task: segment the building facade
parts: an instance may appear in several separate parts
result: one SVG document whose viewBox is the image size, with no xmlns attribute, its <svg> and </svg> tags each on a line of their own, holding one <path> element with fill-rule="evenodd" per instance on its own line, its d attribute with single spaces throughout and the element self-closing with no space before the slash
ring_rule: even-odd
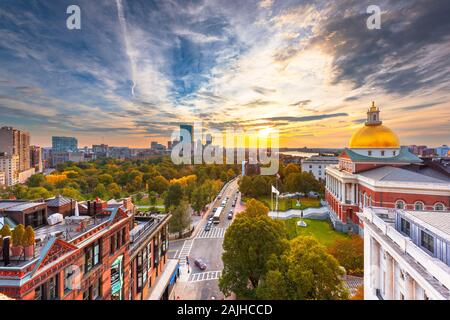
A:
<svg viewBox="0 0 450 320">
<path fill-rule="evenodd" d="M 301 166 L 302 172 L 308 172 L 314 175 L 315 178 L 320 181 L 324 181 L 326 176 L 326 167 L 338 164 L 338 157 L 322 156 L 313 156 L 308 158 L 301 160 Z"/>
<path fill-rule="evenodd" d="M 52 151 L 57 152 L 77 152 L 78 150 L 78 142 L 76 138 L 74 137 L 54 136 L 52 138 Z"/>
<path fill-rule="evenodd" d="M 330 217 L 334 227 L 338 230 L 348 232 L 362 233 L 364 227 L 358 217 L 357 213 L 362 212 L 363 208 L 372 206 L 422 211 L 423 210 L 448 211 L 450 207 L 450 179 L 431 168 L 427 170 L 419 170 L 423 165 L 423 161 L 404 147 L 400 147 L 399 139 L 390 129 L 382 125 L 380 118 L 380 110 L 373 105 L 367 112 L 367 120 L 365 126 L 356 132 L 350 140 L 350 147 L 345 149 L 338 157 L 339 164 L 326 167 L 326 184 L 325 197 L 330 210 Z"/>
<path fill-rule="evenodd" d="M 4 154 L 0 154 L 0 172 L 4 173 L 5 186 L 12 186 L 18 183 L 19 182 L 20 162 L 19 157 L 18 155 Z"/>
<path fill-rule="evenodd" d="M 30 169 L 30 136 L 28 132 L 23 131 L 10 127 L 2 127 L 0 130 L 0 153 L 3 153 L 11 155 L 17 155 L 19 158 L 19 171 L 24 171 Z"/>
<path fill-rule="evenodd" d="M 43 172 L 43 163 L 42 148 L 38 146 L 30 146 L 30 164 L 31 168 L 34 168 L 36 173 L 40 173 Z"/>
<path fill-rule="evenodd" d="M 397 209 L 366 207 L 359 215 L 364 224 L 364 299 L 369 300 L 450 300 L 450 212 L 418 211 L 408 211 Z"/>
</svg>

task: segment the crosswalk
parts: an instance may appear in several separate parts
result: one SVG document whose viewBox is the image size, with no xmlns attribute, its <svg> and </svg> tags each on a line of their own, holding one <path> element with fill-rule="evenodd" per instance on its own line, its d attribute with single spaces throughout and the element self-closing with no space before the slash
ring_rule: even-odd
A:
<svg viewBox="0 0 450 320">
<path fill-rule="evenodd" d="M 222 272 L 220 271 L 209 271 L 205 272 L 197 273 L 190 275 L 189 282 L 195 282 L 212 280 L 216 280 L 220 278 Z"/>
<path fill-rule="evenodd" d="M 223 238 L 226 228 L 213 227 L 208 231 L 203 230 L 196 235 L 198 236 L 194 237 L 200 239 L 217 238 Z"/>
<path fill-rule="evenodd" d="M 186 256 L 189 256 L 191 250 L 194 242 L 194 240 L 186 240 L 183 245 L 183 246 L 179 252 L 179 255 L 178 255 L 180 266 L 185 266 L 186 264 Z"/>
</svg>

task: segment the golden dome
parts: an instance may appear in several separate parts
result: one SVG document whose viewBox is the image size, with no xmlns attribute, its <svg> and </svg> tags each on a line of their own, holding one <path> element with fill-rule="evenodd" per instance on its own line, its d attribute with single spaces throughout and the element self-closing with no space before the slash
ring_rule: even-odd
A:
<svg viewBox="0 0 450 320">
<path fill-rule="evenodd" d="M 400 148 L 399 140 L 395 133 L 392 130 L 385 126 L 380 124 L 381 125 L 367 125 L 355 132 L 350 140 L 349 148 L 362 148 L 366 149 L 377 148 Z"/>
</svg>

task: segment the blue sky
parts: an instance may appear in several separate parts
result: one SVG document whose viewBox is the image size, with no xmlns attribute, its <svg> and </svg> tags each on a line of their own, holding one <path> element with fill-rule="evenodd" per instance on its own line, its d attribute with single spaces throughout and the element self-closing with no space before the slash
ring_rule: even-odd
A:
<svg viewBox="0 0 450 320">
<path fill-rule="evenodd" d="M 450 113 L 449 94 L 450 80 L 450 4 L 445 1 L 376 1 L 382 11 L 381 30 L 366 29 L 366 8 L 374 1 L 291 1 L 287 0 L 237 1 L 173 1 L 104 0 L 88 1 L 22 1 L 2 0 L 0 8 L 0 125 L 10 125 L 31 131 L 33 144 L 50 145 L 51 135 L 75 135 L 83 146 L 103 142 L 111 145 L 148 146 L 151 140 L 166 142 L 172 130 L 180 123 L 202 120 L 206 127 L 221 129 L 240 126 L 246 129 L 278 128 L 282 136 L 282 146 L 345 146 L 354 130 L 360 126 L 372 99 L 380 106 L 385 123 L 397 132 L 403 144 L 422 143 L 433 145 L 449 143 Z M 81 30 L 67 30 L 66 25 L 66 7 L 76 3 L 81 9 Z"/>
</svg>

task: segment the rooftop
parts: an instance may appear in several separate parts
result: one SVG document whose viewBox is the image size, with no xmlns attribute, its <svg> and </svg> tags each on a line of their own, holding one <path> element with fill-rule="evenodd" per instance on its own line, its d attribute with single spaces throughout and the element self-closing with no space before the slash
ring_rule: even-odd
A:
<svg viewBox="0 0 450 320">
<path fill-rule="evenodd" d="M 338 161 L 338 157 L 330 156 L 312 156 L 308 158 L 302 160 L 302 162 L 313 162 L 317 161 L 319 162 L 326 161 L 333 162 L 337 163 Z"/>
<path fill-rule="evenodd" d="M 441 184 L 444 183 L 449 183 L 450 181 L 446 181 L 422 174 L 408 170 L 396 167 L 388 166 L 383 166 L 363 172 L 359 173 L 359 175 L 378 181 L 401 182 L 433 183 Z"/>
<path fill-rule="evenodd" d="M 40 202 L 23 201 L 11 200 L 0 200 L 0 210 L 17 211 L 22 211 L 40 205 L 44 204 L 46 203 Z"/>
<path fill-rule="evenodd" d="M 46 200 L 47 206 L 52 207 L 60 207 L 69 204 L 73 201 L 71 198 L 64 197 L 64 196 L 59 195 L 55 197 L 50 199 L 48 199 Z"/>
<path fill-rule="evenodd" d="M 361 162 L 366 163 L 364 162 L 373 163 L 373 162 L 380 163 L 408 163 L 406 164 L 415 163 L 421 163 L 422 161 L 420 158 L 410 152 L 407 147 L 401 147 L 398 155 L 393 157 L 371 157 L 359 154 L 352 150 L 347 148 L 341 153 L 341 155 L 344 153 L 350 157 L 353 162 Z"/>
</svg>

